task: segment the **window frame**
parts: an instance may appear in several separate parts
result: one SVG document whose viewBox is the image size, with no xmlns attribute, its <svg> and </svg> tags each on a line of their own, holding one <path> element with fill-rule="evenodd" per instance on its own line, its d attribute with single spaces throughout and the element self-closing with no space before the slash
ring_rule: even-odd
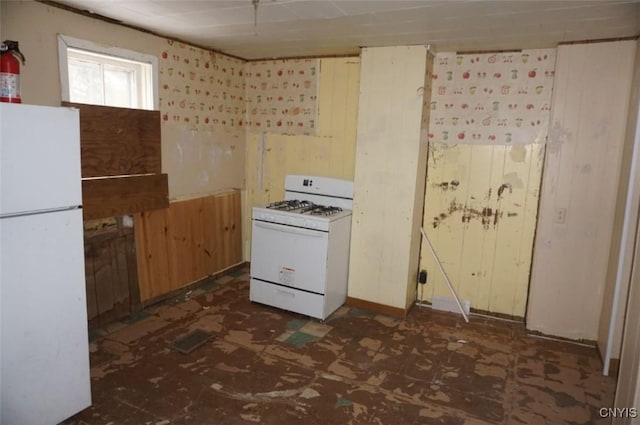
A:
<svg viewBox="0 0 640 425">
<path fill-rule="evenodd" d="M 61 97 L 63 101 L 70 102 L 70 97 L 67 48 L 76 49 L 98 54 L 112 56 L 126 60 L 144 63 L 151 65 L 151 72 L 152 108 L 149 110 L 159 110 L 158 69 L 158 58 L 155 56 L 141 53 L 117 47 L 104 46 L 90 41 L 79 39 L 66 35 L 58 34 L 58 46 L 61 92 Z M 141 109 L 149 109 L 147 108 L 138 108 Z"/>
</svg>

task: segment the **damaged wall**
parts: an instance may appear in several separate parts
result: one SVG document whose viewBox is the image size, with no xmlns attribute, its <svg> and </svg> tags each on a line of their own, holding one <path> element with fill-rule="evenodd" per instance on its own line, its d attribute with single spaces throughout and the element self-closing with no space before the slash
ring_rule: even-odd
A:
<svg viewBox="0 0 640 425">
<path fill-rule="evenodd" d="M 616 42 L 563 45 L 558 48 L 556 75 L 549 137 L 532 268 L 530 293 L 527 311 L 527 327 L 542 333 L 574 339 L 596 340 L 611 245 L 622 153 L 631 86 L 635 41 Z"/>
<path fill-rule="evenodd" d="M 241 68 L 243 62 L 219 54 L 173 42 L 150 34 L 101 21 L 40 3 L 30 2 L 2 2 L 2 38 L 19 40 L 21 50 L 27 58 L 27 63 L 21 70 L 21 91 L 23 102 L 29 104 L 60 106 L 61 97 L 57 34 L 62 34 L 104 45 L 124 48 L 159 58 L 159 95 L 161 99 L 163 171 L 169 174 L 169 195 L 171 199 L 190 197 L 214 193 L 230 188 L 244 188 L 244 131 L 238 127 L 245 111 L 236 111 L 236 106 L 241 107 L 244 88 L 241 83 L 243 77 L 228 73 L 231 67 Z M 221 113 L 218 109 L 223 102 L 226 108 Z M 226 94 L 230 96 L 226 99 L 218 99 Z"/>
<path fill-rule="evenodd" d="M 311 68 L 319 69 L 317 95 L 302 91 L 283 96 L 291 97 L 291 102 L 287 102 L 287 110 L 297 108 L 303 125 L 294 124 L 295 133 L 285 125 L 277 125 L 278 120 L 298 122 L 294 119 L 265 117 L 261 119 L 261 125 L 247 127 L 246 168 L 247 189 L 244 210 L 244 224 L 245 259 L 250 259 L 251 221 L 251 208 L 256 205 L 264 205 L 284 198 L 284 179 L 287 174 L 302 174 L 319 175 L 350 180 L 354 178 L 356 128 L 360 67 L 360 59 L 356 57 L 319 59 L 309 62 L 298 70 L 312 73 Z M 309 108 L 318 112 L 306 115 L 304 111 Z M 310 122 L 317 113 L 317 125 Z M 292 69 L 285 62 L 282 69 Z M 262 80 L 247 85 L 261 85 Z M 267 72 L 261 73 L 267 82 Z M 306 101 L 314 96 L 311 104 Z"/>
<path fill-rule="evenodd" d="M 22 95 L 23 103 L 56 106 L 60 105 L 61 97 L 57 35 L 62 34 L 107 46 L 114 46 L 158 57 L 159 67 L 159 86 L 162 157 L 162 171 L 169 174 L 169 197 L 173 200 L 184 198 L 212 198 L 208 195 L 231 192 L 230 188 L 244 188 L 245 135 L 243 126 L 244 110 L 244 78 L 242 74 L 244 62 L 219 54 L 84 16 L 40 3 L 29 1 L 25 2 L 2 2 L 2 39 L 17 39 L 28 63 L 21 69 Z M 160 220 L 147 220 L 144 231 L 159 237 L 149 240 L 136 237 L 136 252 L 171 253 L 171 260 L 188 259 L 199 262 L 194 273 L 178 270 L 166 286 L 167 279 L 155 279 L 156 275 L 144 274 L 145 262 L 138 261 L 139 284 L 152 296 L 189 284 L 219 270 L 242 261 L 240 248 L 222 262 L 216 259 L 216 254 L 203 256 L 202 241 L 190 234 L 175 233 L 167 234 L 165 223 Z M 170 214 L 175 223 L 198 223 L 201 219 L 198 214 L 213 211 L 215 216 L 224 215 L 224 210 L 215 206 L 208 210 L 180 208 L 183 203 L 174 202 L 169 209 L 153 210 L 153 217 Z M 215 234 L 216 241 L 229 233 L 210 223 L 208 229 Z M 159 270 L 160 274 L 165 267 L 172 267 L 171 261 L 166 261 Z M 238 210 L 240 206 L 240 197 L 238 193 Z M 239 247 L 241 238 L 237 235 Z"/>
<path fill-rule="evenodd" d="M 554 77 L 555 49 L 538 49 L 519 52 L 471 54 L 438 53 L 435 58 L 429 132 L 429 155 L 423 227 L 461 300 L 469 300 L 473 309 L 524 318 L 544 150 Z M 429 271 L 429 283 L 418 292 L 421 299 L 431 301 L 434 296 L 452 297 L 427 245 L 423 243 L 420 268 Z"/>
<path fill-rule="evenodd" d="M 227 188 L 242 188 L 244 184 L 244 96 L 245 84 L 243 72 L 244 61 L 170 40 L 163 40 L 164 45 L 159 59 L 159 93 L 162 122 L 162 168 L 169 176 L 169 195 L 171 199 L 196 197 L 221 191 Z"/>
</svg>

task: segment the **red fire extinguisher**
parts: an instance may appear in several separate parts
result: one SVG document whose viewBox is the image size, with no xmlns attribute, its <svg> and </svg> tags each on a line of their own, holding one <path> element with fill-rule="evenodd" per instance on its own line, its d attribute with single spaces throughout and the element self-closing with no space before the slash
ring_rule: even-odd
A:
<svg viewBox="0 0 640 425">
<path fill-rule="evenodd" d="M 0 44 L 0 102 L 17 103 L 21 103 L 20 90 L 20 62 L 25 65 L 25 57 L 20 51 L 17 41 L 6 40 Z"/>
</svg>

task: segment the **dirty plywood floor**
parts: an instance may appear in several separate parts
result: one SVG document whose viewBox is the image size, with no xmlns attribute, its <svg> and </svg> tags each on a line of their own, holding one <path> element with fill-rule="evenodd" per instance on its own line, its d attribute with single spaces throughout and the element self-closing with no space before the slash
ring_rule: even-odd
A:
<svg viewBox="0 0 640 425">
<path fill-rule="evenodd" d="M 601 375 L 596 349 L 524 336 L 522 327 L 505 322 L 475 318 L 467 325 L 457 315 L 415 308 L 404 321 L 344 306 L 324 322 L 248 302 L 248 267 L 215 280 L 211 280 L 178 299 L 166 301 L 122 322 L 117 322 L 91 335 L 91 366 L 93 406 L 67 420 L 64 424 L 164 425 L 199 424 L 474 424 L 598 424 L 598 409 L 612 404 L 615 381 Z M 197 329 L 210 333 L 211 339 L 187 355 L 170 348 L 177 339 Z"/>
</svg>

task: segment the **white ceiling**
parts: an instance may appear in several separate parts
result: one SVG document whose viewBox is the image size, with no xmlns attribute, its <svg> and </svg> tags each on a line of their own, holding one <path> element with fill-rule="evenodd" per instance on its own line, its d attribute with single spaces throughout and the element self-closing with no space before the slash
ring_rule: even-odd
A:
<svg viewBox="0 0 640 425">
<path fill-rule="evenodd" d="M 430 45 L 437 51 L 502 50 L 555 46 L 560 42 L 606 39 L 640 35 L 640 0 L 559 1 L 529 0 L 496 1 L 474 0 L 453 0 L 445 1 L 421 0 L 258 0 L 257 24 L 254 28 L 254 7 L 251 0 L 56 0 L 60 3 L 105 16 L 165 36 L 181 40 L 246 59 L 357 54 L 361 46 L 416 45 Z"/>
</svg>

